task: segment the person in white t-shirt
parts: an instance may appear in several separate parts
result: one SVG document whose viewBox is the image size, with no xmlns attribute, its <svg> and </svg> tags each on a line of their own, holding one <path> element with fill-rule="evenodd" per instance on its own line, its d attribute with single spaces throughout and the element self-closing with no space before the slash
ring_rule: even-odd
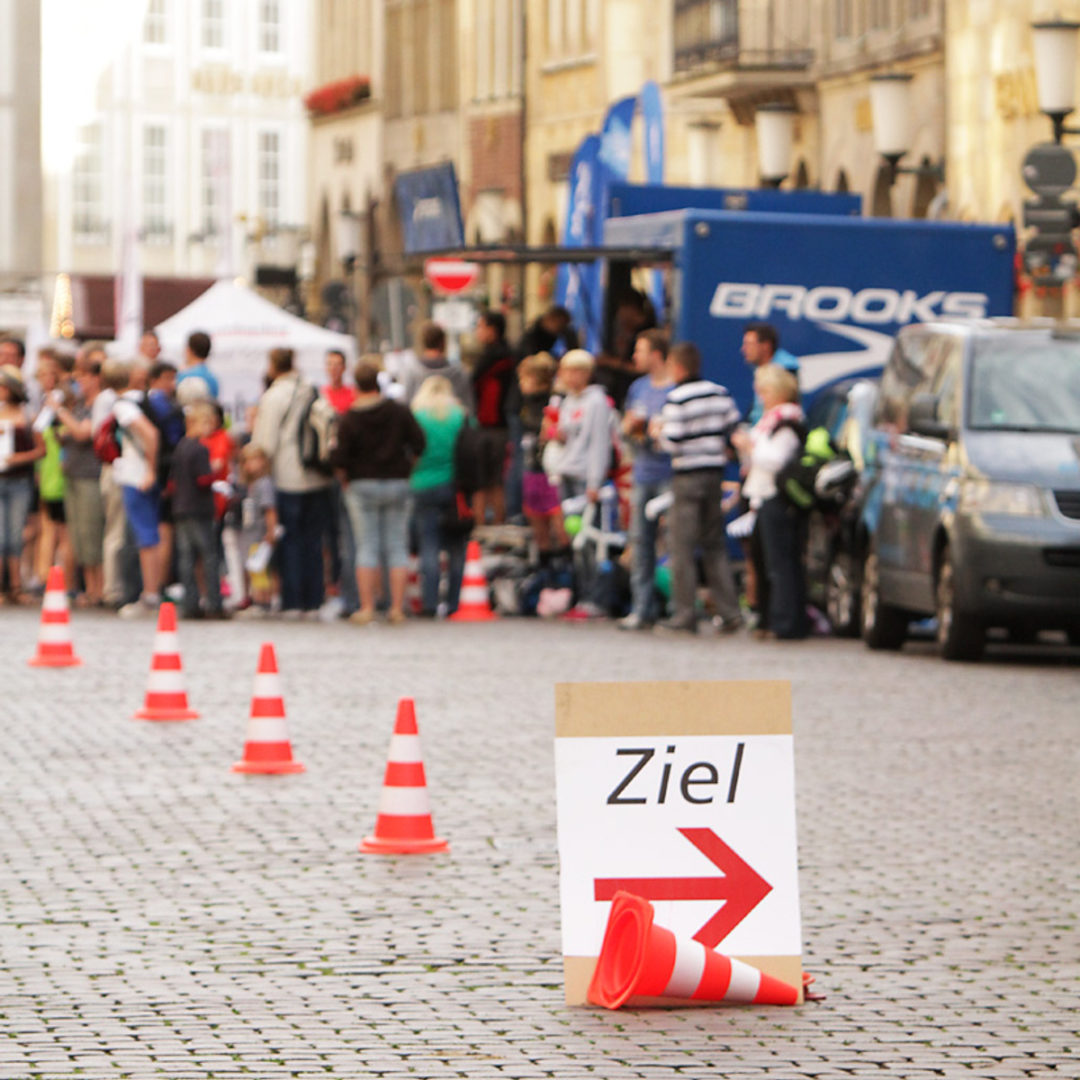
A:
<svg viewBox="0 0 1080 1080">
<path fill-rule="evenodd" d="M 160 603 L 159 589 L 161 581 L 159 524 L 160 492 L 157 480 L 157 458 L 160 440 L 158 429 L 143 410 L 141 403 L 143 391 L 130 388 L 133 365 L 123 361 L 108 361 L 103 371 L 105 384 L 119 394 L 112 410 L 117 425 L 121 456 L 113 463 L 113 478 L 121 489 L 124 509 L 138 548 L 143 591 L 138 601 L 120 608 L 120 614 L 127 619 L 154 612 Z"/>
</svg>

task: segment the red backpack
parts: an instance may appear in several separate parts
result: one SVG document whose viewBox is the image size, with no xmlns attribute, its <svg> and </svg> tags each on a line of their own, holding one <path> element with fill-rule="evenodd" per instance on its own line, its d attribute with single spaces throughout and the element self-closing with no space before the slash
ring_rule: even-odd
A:
<svg viewBox="0 0 1080 1080">
<path fill-rule="evenodd" d="M 112 464 L 121 454 L 121 448 L 117 437 L 118 427 L 115 416 L 111 416 L 100 425 L 93 436 L 93 450 L 98 459 L 105 464 Z"/>
</svg>

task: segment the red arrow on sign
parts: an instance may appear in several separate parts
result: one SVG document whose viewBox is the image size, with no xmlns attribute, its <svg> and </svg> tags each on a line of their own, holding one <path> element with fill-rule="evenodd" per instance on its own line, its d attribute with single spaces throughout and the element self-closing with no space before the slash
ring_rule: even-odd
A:
<svg viewBox="0 0 1080 1080">
<path fill-rule="evenodd" d="M 594 879 L 594 898 L 598 901 L 612 900 L 617 890 L 623 890 L 650 900 L 725 900 L 724 904 L 692 937 L 711 949 L 716 947 L 772 890 L 772 886 L 765 880 L 709 828 L 679 828 L 679 832 L 704 854 L 723 873 L 723 877 L 617 878 Z"/>
</svg>

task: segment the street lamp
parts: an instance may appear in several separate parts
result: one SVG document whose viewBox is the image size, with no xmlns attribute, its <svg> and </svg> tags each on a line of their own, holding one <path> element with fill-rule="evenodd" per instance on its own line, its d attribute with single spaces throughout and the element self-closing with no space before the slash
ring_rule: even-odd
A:
<svg viewBox="0 0 1080 1080">
<path fill-rule="evenodd" d="M 1031 24 L 1035 61 L 1035 66 L 1039 109 L 1052 120 L 1055 143 L 1060 144 L 1064 134 L 1080 134 L 1080 128 L 1065 128 L 1064 120 L 1075 108 L 1077 52 L 1077 35 L 1080 30 L 1080 23 L 1059 19 Z"/>
<path fill-rule="evenodd" d="M 900 174 L 923 176 L 928 175 L 944 182 L 944 161 L 934 164 L 921 164 L 915 167 L 898 165 L 900 161 L 910 149 L 912 108 L 911 95 L 912 74 L 904 73 L 889 73 L 872 76 L 870 81 L 871 103 L 873 118 L 873 133 L 875 149 L 889 166 L 890 186 Z"/>
<path fill-rule="evenodd" d="M 755 115 L 759 168 L 762 183 L 767 187 L 777 188 L 788 175 L 794 141 L 795 107 L 789 104 L 773 103 L 758 106 Z"/>
</svg>

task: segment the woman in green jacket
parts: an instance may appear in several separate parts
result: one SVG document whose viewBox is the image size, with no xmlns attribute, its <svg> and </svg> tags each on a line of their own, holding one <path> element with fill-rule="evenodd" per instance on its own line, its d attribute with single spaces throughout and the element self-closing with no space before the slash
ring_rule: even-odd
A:
<svg viewBox="0 0 1080 1080">
<path fill-rule="evenodd" d="M 457 610 L 463 576 L 468 531 L 457 527 L 454 522 L 457 493 L 455 470 L 455 448 L 459 434 L 467 421 L 466 411 L 455 396 L 452 385 L 445 376 L 431 375 L 423 383 L 412 401 L 412 410 L 425 435 L 425 449 L 413 468 L 410 483 L 413 496 L 414 524 L 418 540 L 423 615 L 432 617 L 437 613 L 440 579 L 440 552 L 446 551 L 449 563 L 447 602 L 448 615 Z"/>
</svg>

